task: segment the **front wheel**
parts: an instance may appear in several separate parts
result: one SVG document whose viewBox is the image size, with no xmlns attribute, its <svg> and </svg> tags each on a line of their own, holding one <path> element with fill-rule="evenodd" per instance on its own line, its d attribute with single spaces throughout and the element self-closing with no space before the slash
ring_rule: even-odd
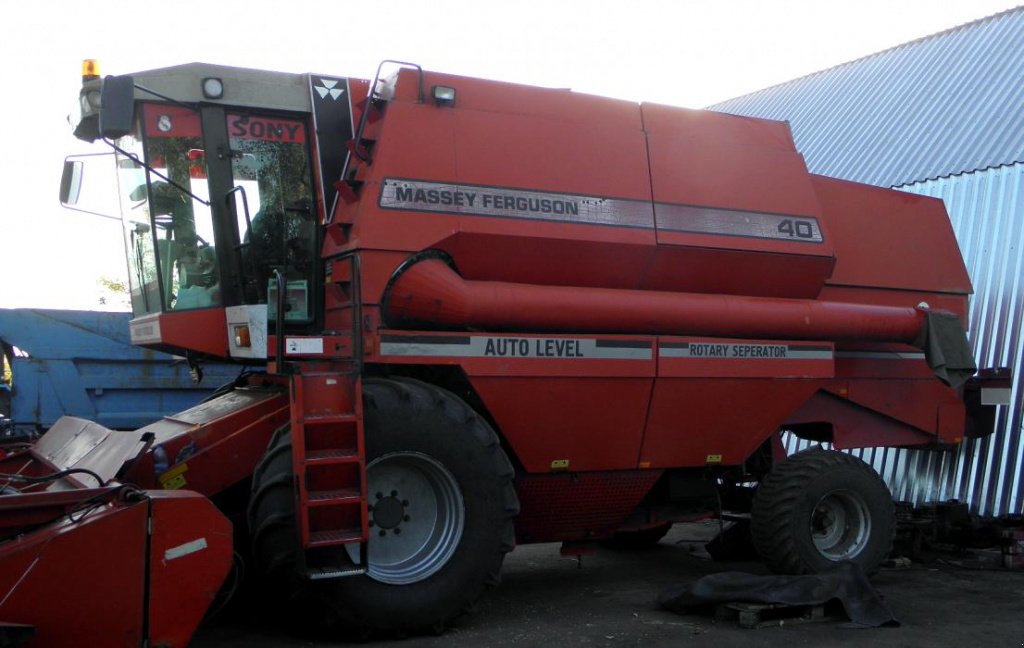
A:
<svg viewBox="0 0 1024 648">
<path fill-rule="evenodd" d="M 402 633 L 441 629 L 471 607 L 488 586 L 497 584 L 504 555 L 514 547 L 513 517 L 518 513 L 518 502 L 512 482 L 513 469 L 490 425 L 463 402 L 443 389 L 409 379 L 366 379 L 363 389 L 367 484 L 370 523 L 366 574 L 324 581 L 305 581 L 295 575 L 299 545 L 295 525 L 294 499 L 291 495 L 291 450 L 287 430 L 279 431 L 254 474 L 250 516 L 255 554 L 274 580 L 290 586 L 291 596 L 314 604 L 342 624 L 364 630 L 384 630 Z M 357 559 L 358 546 L 346 545 L 350 557 Z"/>
<path fill-rule="evenodd" d="M 754 498 L 751 519 L 751 530 L 755 546 L 762 558 L 773 571 L 794 574 L 814 573 L 833 568 L 836 562 L 847 560 L 858 563 L 865 573 L 875 572 L 891 550 L 894 528 L 894 505 L 888 488 L 875 471 L 860 459 L 843 453 L 813 448 L 792 456 L 774 468 L 762 482 Z"/>
</svg>

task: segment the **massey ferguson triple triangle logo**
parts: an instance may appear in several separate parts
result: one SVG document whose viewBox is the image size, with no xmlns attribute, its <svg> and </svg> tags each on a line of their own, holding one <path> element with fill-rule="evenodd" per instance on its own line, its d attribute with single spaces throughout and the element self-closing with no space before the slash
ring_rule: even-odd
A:
<svg viewBox="0 0 1024 648">
<path fill-rule="evenodd" d="M 340 81 L 334 80 L 319 79 L 320 85 L 314 85 L 313 88 L 319 95 L 322 99 L 326 99 L 328 94 L 332 100 L 337 100 L 344 92 L 344 88 L 336 87 Z"/>
</svg>

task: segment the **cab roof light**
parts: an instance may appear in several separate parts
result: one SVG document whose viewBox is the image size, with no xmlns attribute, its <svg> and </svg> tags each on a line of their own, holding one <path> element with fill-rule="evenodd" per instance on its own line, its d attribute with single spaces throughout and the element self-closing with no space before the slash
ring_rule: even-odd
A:
<svg viewBox="0 0 1024 648">
<path fill-rule="evenodd" d="M 446 106 L 450 107 L 454 106 L 456 95 L 456 91 L 454 87 L 436 85 L 432 87 L 431 94 L 437 106 L 441 107 Z"/>
<path fill-rule="evenodd" d="M 82 82 L 98 79 L 100 76 L 100 70 L 98 62 L 96 59 L 84 59 L 82 62 Z"/>
<path fill-rule="evenodd" d="M 219 99 L 223 98 L 224 88 L 222 80 L 216 77 L 208 77 L 202 79 L 201 86 L 202 94 L 205 99 Z"/>
</svg>

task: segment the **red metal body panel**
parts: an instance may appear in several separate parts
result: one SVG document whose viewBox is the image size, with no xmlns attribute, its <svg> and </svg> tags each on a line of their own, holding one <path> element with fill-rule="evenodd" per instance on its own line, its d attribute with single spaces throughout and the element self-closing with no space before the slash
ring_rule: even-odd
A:
<svg viewBox="0 0 1024 648">
<path fill-rule="evenodd" d="M 26 646 L 184 646 L 209 607 L 232 563 L 231 525 L 207 499 L 191 492 L 153 493 L 129 502 L 112 499 L 96 489 L 78 489 L 55 493 L 38 493 L 0 497 L 5 503 L 53 513 L 50 524 L 26 527 L 18 537 L 0 545 L 0 623 L 27 624 L 36 629 Z M 0 527 L 17 511 L 10 506 L 0 507 Z M 69 517 L 61 516 L 71 499 L 77 499 L 77 511 Z"/>
<path fill-rule="evenodd" d="M 152 530 L 149 559 L 149 644 L 153 646 L 186 646 L 218 592 L 232 565 L 233 548 L 231 523 L 216 508 L 211 501 L 193 492 L 179 491 L 154 491 L 149 493 L 152 510 Z"/>
<path fill-rule="evenodd" d="M 836 443 L 845 446 L 879 445 L 904 446 L 949 442 L 962 433 L 963 415 L 960 391 L 936 382 L 920 351 L 904 345 L 856 345 L 836 352 L 831 343 L 691 337 L 595 336 L 388 331 L 368 337 L 366 362 L 409 365 L 460 365 L 523 467 L 531 474 L 563 469 L 586 471 L 646 467 L 663 468 L 739 464 L 786 423 L 833 423 Z M 821 402 L 834 404 L 831 410 L 822 409 Z"/>
<path fill-rule="evenodd" d="M 829 285 L 870 288 L 877 298 L 884 298 L 885 288 L 918 292 L 945 293 L 964 297 L 973 291 L 948 217 L 941 199 L 917 195 L 818 176 L 810 176 L 818 195 L 833 238 L 836 256 L 836 267 L 829 281 Z"/>
<path fill-rule="evenodd" d="M 166 312 L 143 316 L 132 320 L 130 324 L 131 342 L 136 345 L 168 350 L 189 349 L 216 357 L 229 357 L 227 334 L 226 314 L 224 308 L 209 308 L 177 312 Z"/>
<path fill-rule="evenodd" d="M 553 462 L 564 462 L 568 470 L 583 471 L 636 468 L 653 380 L 620 378 L 557 378 L 537 377 L 528 379 L 480 377 L 472 380 L 475 388 L 528 472 L 545 472 L 553 469 Z"/>
<path fill-rule="evenodd" d="M 127 506 L 106 506 L 89 514 L 79 522 L 51 525 L 0 546 L 0 622 L 33 625 L 37 631 L 27 646 L 53 647 L 64 646 L 120 646 L 138 648 L 144 639 L 142 626 L 145 585 L 147 505 L 142 502 Z"/>
<path fill-rule="evenodd" d="M 144 456 L 125 477 L 126 481 L 148 487 L 178 489 L 187 488 L 209 497 L 249 477 L 274 431 L 288 421 L 289 411 L 286 392 L 275 390 L 237 390 L 131 433 L 139 435 L 152 431 L 156 436 L 155 444 L 163 447 L 168 459 L 168 469 L 156 476 L 152 451 Z"/>
<path fill-rule="evenodd" d="M 818 392 L 787 419 L 786 425 L 809 424 L 826 424 L 831 427 L 833 444 L 838 448 L 845 449 L 863 447 L 890 447 L 911 446 L 933 443 L 937 440 L 935 436 L 901 422 L 880 415 L 850 400 L 839 397 L 830 392 Z"/>
<path fill-rule="evenodd" d="M 692 245 L 692 235 L 659 232 L 659 248 L 646 274 L 643 289 L 666 291 L 683 289 L 697 293 L 749 295 L 768 297 L 814 298 L 820 295 L 822 277 L 831 269 L 832 259 L 806 255 L 789 255 L 783 265 L 779 263 L 778 255 L 769 253 L 757 254 L 717 247 L 696 247 Z"/>
<path fill-rule="evenodd" d="M 735 465 L 741 463 L 768 438 L 777 431 L 784 420 L 819 388 L 821 381 L 812 379 L 781 380 L 768 378 L 709 379 L 705 378 L 682 379 L 662 378 L 655 385 L 641 457 L 641 464 L 657 468 L 714 464 Z"/>
<path fill-rule="evenodd" d="M 154 436 L 153 447 L 161 446 L 168 459 L 168 469 L 160 475 L 155 474 L 155 463 L 152 450 L 141 457 L 124 477 L 124 481 L 146 488 L 188 488 L 206 495 L 213 495 L 248 477 L 265 449 L 272 433 L 289 419 L 287 393 L 280 389 L 264 388 L 235 391 L 135 431 L 113 431 L 93 423 L 72 417 L 62 417 L 28 453 L 3 460 L 0 468 L 23 474 L 43 474 L 70 468 L 83 468 L 93 471 L 105 480 L 113 479 L 126 461 L 136 456 L 144 447 L 143 436 L 151 432 Z M 71 484 L 95 486 L 92 478 L 82 475 L 67 477 Z"/>
</svg>

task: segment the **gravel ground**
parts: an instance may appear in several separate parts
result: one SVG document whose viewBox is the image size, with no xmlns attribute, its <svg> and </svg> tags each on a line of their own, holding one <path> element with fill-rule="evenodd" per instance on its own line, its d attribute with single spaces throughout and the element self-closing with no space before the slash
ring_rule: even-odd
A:
<svg viewBox="0 0 1024 648">
<path fill-rule="evenodd" d="M 602 551 L 579 562 L 559 556 L 558 545 L 531 545 L 518 548 L 506 559 L 502 585 L 485 596 L 476 614 L 441 636 L 375 640 L 373 646 L 429 647 L 510 646 L 744 646 L 932 646 L 1024 646 L 1024 570 L 970 569 L 946 561 L 912 564 L 909 568 L 884 570 L 871 580 L 902 624 L 899 628 L 856 629 L 843 627 L 845 619 L 833 618 L 811 623 L 785 623 L 753 630 L 741 629 L 736 621 L 719 621 L 710 616 L 680 616 L 658 608 L 655 601 L 659 592 L 670 585 L 692 581 L 708 573 L 731 570 L 766 573 L 764 567 L 755 563 L 709 561 L 702 546 L 715 525 L 678 525 L 656 547 L 641 551 Z M 350 643 L 351 639 L 302 636 L 263 615 L 257 618 L 237 604 L 204 625 L 196 635 L 192 646 L 271 647 L 332 646 Z"/>
</svg>

